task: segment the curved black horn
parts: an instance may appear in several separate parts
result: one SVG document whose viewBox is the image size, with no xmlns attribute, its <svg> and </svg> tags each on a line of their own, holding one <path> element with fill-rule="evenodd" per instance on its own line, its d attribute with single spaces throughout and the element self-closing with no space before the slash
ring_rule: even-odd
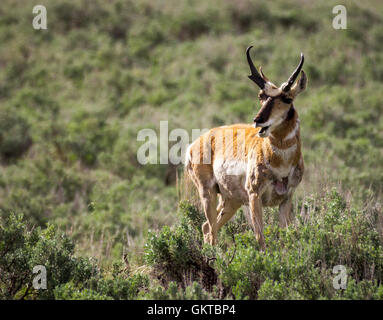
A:
<svg viewBox="0 0 383 320">
<path fill-rule="evenodd" d="M 262 89 L 264 89 L 266 81 L 265 83 L 265 81 L 258 72 L 253 63 L 250 56 L 250 50 L 252 47 L 253 46 L 249 46 L 246 51 L 247 58 L 249 66 L 252 74 L 247 77 L 254 82 Z"/>
<path fill-rule="evenodd" d="M 302 68 L 304 61 L 304 57 L 303 53 L 301 53 L 301 57 L 300 62 L 298 66 L 294 71 L 287 81 L 286 85 L 283 87 L 283 91 L 285 92 L 289 91 L 291 87 L 297 78 Z"/>
</svg>

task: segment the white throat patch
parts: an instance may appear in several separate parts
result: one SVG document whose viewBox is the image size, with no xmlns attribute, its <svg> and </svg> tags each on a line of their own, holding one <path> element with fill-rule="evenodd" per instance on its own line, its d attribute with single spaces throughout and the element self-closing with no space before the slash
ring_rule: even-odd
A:
<svg viewBox="0 0 383 320">
<path fill-rule="evenodd" d="M 299 118 L 296 122 L 294 129 L 284 138 L 284 140 L 288 140 L 292 138 L 296 135 L 298 130 L 299 130 L 299 124 L 300 126 L 299 120 Z"/>
</svg>

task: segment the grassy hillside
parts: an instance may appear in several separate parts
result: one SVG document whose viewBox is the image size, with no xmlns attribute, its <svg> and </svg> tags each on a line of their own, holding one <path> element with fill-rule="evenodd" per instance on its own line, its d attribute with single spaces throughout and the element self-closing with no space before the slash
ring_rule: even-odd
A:
<svg viewBox="0 0 383 320">
<path fill-rule="evenodd" d="M 125 299 L 150 298 L 303 298 L 382 298 L 383 250 L 382 190 L 383 186 L 383 5 L 381 1 L 345 1 L 348 17 L 347 30 L 334 30 L 332 9 L 338 1 L 229 1 L 177 0 L 161 1 L 41 0 L 48 12 L 48 30 L 32 29 L 33 1 L 3 0 L 0 10 L 0 222 L 0 297 L 59 298 L 106 298 Z M 255 61 L 276 84 L 284 82 L 298 63 L 300 51 L 306 55 L 304 69 L 309 77 L 308 89 L 294 102 L 300 118 L 306 173 L 294 199 L 295 223 L 286 231 L 278 229 L 275 209 L 265 210 L 267 252 L 260 252 L 242 213 L 222 231 L 218 248 L 203 247 L 199 228 L 203 218 L 197 207 L 186 202 L 181 179 L 182 166 L 142 165 L 137 161 L 137 151 L 143 143 L 136 140 L 139 129 L 150 128 L 159 133 L 160 120 L 168 120 L 169 129 L 182 128 L 191 134 L 192 130 L 240 122 L 251 123 L 259 107 L 256 87 L 249 81 L 245 50 L 250 44 L 255 47 Z M 31 290 L 27 277 L 19 283 L 9 283 L 12 272 L 21 273 L 36 264 L 48 265 L 62 275 L 52 280 L 45 294 Z M 347 266 L 349 278 L 347 290 L 332 289 L 332 267 L 339 264 Z M 5 271 L 14 254 L 21 259 L 12 270 Z M 51 258 L 58 255 L 70 264 L 60 273 L 64 261 Z M 39 258 L 39 250 L 52 253 Z M 26 253 L 24 259 L 16 254 L 19 250 Z M 194 270 L 186 268 L 194 261 Z"/>
</svg>

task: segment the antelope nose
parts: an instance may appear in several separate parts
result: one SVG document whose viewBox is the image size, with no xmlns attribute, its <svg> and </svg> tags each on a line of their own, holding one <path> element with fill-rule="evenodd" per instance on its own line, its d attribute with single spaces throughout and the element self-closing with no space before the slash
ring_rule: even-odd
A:
<svg viewBox="0 0 383 320">
<path fill-rule="evenodd" d="M 258 116 L 253 119 L 254 121 L 254 123 L 263 123 L 264 122 L 262 118 L 259 116 Z"/>
<path fill-rule="evenodd" d="M 254 126 L 255 128 L 260 127 L 261 127 L 260 122 L 256 121 L 254 121 Z"/>
</svg>

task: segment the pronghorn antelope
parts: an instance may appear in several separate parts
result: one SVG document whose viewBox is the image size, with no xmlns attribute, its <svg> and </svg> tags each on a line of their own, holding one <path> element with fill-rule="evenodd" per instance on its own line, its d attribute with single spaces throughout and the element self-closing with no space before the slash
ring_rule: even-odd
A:
<svg viewBox="0 0 383 320">
<path fill-rule="evenodd" d="M 261 107 L 254 120 L 254 125 L 246 124 L 238 124 L 214 128 L 202 135 L 189 146 L 186 152 L 185 167 L 187 173 L 197 187 L 207 221 L 202 226 L 205 243 L 216 244 L 218 231 L 235 213 L 242 204 L 250 207 L 251 222 L 256 238 L 264 249 L 264 243 L 262 213 L 262 206 L 279 206 L 280 222 L 281 227 L 286 227 L 290 221 L 292 194 L 302 179 L 304 168 L 303 158 L 301 153 L 300 124 L 293 102 L 294 98 L 306 88 L 307 78 L 302 68 L 304 57 L 302 53 L 299 65 L 286 82 L 282 84 L 279 88 L 268 80 L 260 67 L 258 72 L 253 63 L 250 56 L 251 45 L 247 50 L 246 54 L 251 73 L 248 77 L 260 87 L 259 98 Z M 215 205 L 219 196 L 218 207 Z M 299 80 L 295 82 L 301 72 Z"/>
</svg>

